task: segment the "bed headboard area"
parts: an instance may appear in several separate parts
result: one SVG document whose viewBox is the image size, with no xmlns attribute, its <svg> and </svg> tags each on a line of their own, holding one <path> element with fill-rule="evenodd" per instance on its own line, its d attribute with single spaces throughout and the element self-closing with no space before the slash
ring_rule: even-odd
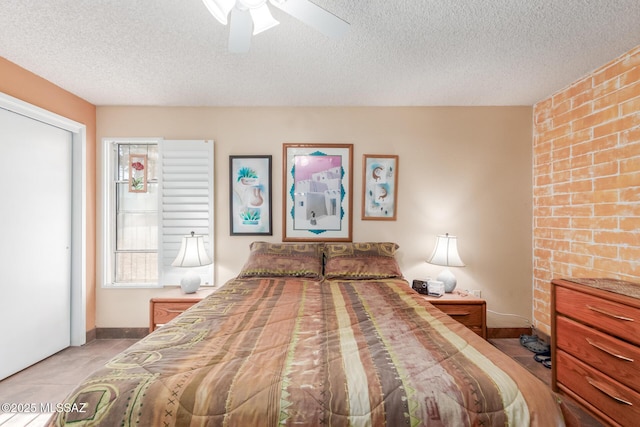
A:
<svg viewBox="0 0 640 427">
<path fill-rule="evenodd" d="M 384 242 L 336 243 L 332 242 L 312 243 L 273 243 L 257 241 L 251 243 L 249 257 L 238 275 L 239 278 L 256 277 L 293 277 L 339 279 L 368 279 L 403 278 L 402 273 L 394 255 L 399 247 L 396 243 Z"/>
</svg>

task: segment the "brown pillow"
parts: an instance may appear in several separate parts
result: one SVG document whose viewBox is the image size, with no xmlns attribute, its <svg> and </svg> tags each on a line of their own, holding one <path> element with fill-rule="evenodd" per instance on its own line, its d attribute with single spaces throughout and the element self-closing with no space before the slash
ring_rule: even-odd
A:
<svg viewBox="0 0 640 427">
<path fill-rule="evenodd" d="M 368 279 L 403 278 L 402 274 L 395 258 L 395 253 L 399 246 L 391 242 L 365 242 L 363 243 L 328 243 L 324 244 L 325 262 L 324 275 L 326 279 Z"/>
<path fill-rule="evenodd" d="M 253 242 L 250 246 L 250 255 L 238 276 L 239 278 L 256 277 L 298 277 L 309 278 L 318 280 L 322 279 L 322 245 L 317 243 L 281 243 Z"/>
</svg>

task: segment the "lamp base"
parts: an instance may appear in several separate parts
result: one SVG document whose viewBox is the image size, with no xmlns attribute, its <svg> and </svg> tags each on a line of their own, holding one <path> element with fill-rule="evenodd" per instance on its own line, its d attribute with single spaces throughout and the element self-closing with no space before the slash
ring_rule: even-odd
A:
<svg viewBox="0 0 640 427">
<path fill-rule="evenodd" d="M 181 288 L 184 293 L 187 294 L 195 293 L 199 288 L 201 283 L 201 277 L 192 272 L 188 272 L 181 280 Z"/>
<path fill-rule="evenodd" d="M 457 281 L 455 277 L 451 271 L 447 268 L 446 268 L 438 275 L 436 280 L 440 281 L 444 283 L 444 288 L 446 293 L 452 293 L 456 287 Z"/>
</svg>

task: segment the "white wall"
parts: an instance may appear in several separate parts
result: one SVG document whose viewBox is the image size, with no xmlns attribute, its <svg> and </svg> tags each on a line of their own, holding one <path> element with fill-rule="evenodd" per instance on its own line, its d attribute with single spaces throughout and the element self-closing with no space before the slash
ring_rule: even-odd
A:
<svg viewBox="0 0 640 427">
<path fill-rule="evenodd" d="M 531 271 L 532 212 L 531 107 L 302 108 L 259 108 L 97 107 L 97 140 L 107 137 L 143 137 L 156 136 L 172 139 L 212 139 L 216 141 L 215 280 L 220 285 L 237 273 L 245 261 L 249 244 L 256 236 L 229 236 L 229 210 L 228 155 L 273 155 L 273 236 L 258 239 L 277 242 L 282 238 L 282 143 L 354 143 L 353 241 L 396 241 L 400 246 L 398 258 L 407 279 L 436 276 L 441 268 L 423 262 L 432 250 L 436 235 L 447 232 L 458 236 L 459 252 L 467 267 L 454 269 L 460 288 L 481 289 L 490 310 L 513 313 L 530 319 L 532 310 Z M 364 154 L 399 154 L 399 185 L 397 221 L 361 221 L 362 163 Z M 148 325 L 148 302 L 151 297 L 161 295 L 164 290 L 102 289 L 98 270 L 97 309 L 97 327 L 143 327 Z M 523 319 L 488 314 L 489 327 L 525 326 Z M 98 261 L 101 255 L 98 240 Z"/>
</svg>

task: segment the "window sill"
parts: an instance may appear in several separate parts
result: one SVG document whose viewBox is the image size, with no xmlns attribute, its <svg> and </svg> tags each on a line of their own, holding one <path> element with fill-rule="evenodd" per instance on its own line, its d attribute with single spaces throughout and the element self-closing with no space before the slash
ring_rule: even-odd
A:
<svg viewBox="0 0 640 427">
<path fill-rule="evenodd" d="M 156 283 L 143 283 L 137 284 L 133 283 L 129 284 L 110 283 L 106 284 L 102 284 L 102 288 L 109 289 L 157 289 L 165 287 Z"/>
</svg>

